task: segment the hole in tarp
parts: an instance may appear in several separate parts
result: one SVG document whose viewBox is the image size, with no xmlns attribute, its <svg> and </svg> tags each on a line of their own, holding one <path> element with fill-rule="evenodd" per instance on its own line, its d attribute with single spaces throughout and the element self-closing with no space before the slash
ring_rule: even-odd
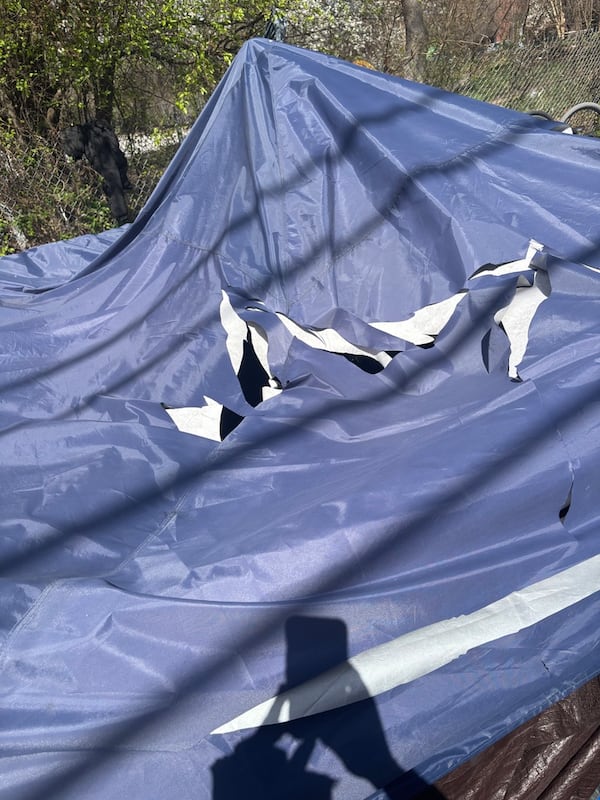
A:
<svg viewBox="0 0 600 800">
<path fill-rule="evenodd" d="M 221 415 L 219 431 L 222 442 L 243 420 L 245 418 L 224 406 Z"/>
<path fill-rule="evenodd" d="M 563 505 L 559 511 L 559 517 L 560 521 L 564 523 L 564 521 L 571 507 L 572 501 L 572 497 L 573 485 L 571 484 L 568 494 Z"/>
<path fill-rule="evenodd" d="M 482 338 L 481 346 L 482 358 L 485 368 L 488 373 L 490 372 L 490 350 L 491 328 Z"/>
<path fill-rule="evenodd" d="M 340 355 L 353 364 L 368 374 L 377 374 L 386 367 L 376 359 L 366 355 L 353 354 L 347 353 L 338 353 L 335 355 Z M 400 351 L 385 351 L 390 358 L 394 358 L 398 353 Z"/>
<path fill-rule="evenodd" d="M 263 388 L 269 385 L 269 375 L 265 370 L 258 357 L 249 338 L 243 340 L 243 353 L 239 369 L 237 376 L 244 396 L 249 405 L 256 407 L 263 399 Z"/>
<path fill-rule="evenodd" d="M 275 376 L 271 375 L 268 359 L 268 339 L 264 329 L 254 322 L 246 323 L 232 306 L 229 296 L 223 290 L 220 311 L 221 322 L 226 334 L 226 349 L 233 369 L 238 380 L 241 392 L 246 402 L 253 407 L 274 396 L 281 390 L 281 384 Z M 230 415 L 228 418 L 231 422 L 235 417 Z M 224 427 L 231 429 L 229 423 Z"/>
<path fill-rule="evenodd" d="M 469 276 L 468 281 L 479 276 L 483 273 L 486 273 L 495 270 L 501 265 L 488 262 L 478 268 Z"/>
</svg>

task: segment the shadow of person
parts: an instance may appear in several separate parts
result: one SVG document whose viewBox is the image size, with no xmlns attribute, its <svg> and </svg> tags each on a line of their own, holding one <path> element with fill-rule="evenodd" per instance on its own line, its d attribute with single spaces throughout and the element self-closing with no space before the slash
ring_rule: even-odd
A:
<svg viewBox="0 0 600 800">
<path fill-rule="evenodd" d="M 388 746 L 374 700 L 370 697 L 356 670 L 348 662 L 347 629 L 343 620 L 322 617 L 292 616 L 286 622 L 286 679 L 265 721 L 254 733 L 237 744 L 232 753 L 212 764 L 213 800 L 233 800 L 241 797 L 252 800 L 333 800 L 336 779 L 311 769 L 309 762 L 318 743 L 336 755 L 349 772 L 369 782 L 373 788 L 384 790 L 381 799 L 402 800 L 412 799 L 443 800 L 443 796 L 413 773 L 406 773 L 395 760 Z M 364 699 L 346 705 L 315 713 L 301 687 L 310 682 L 310 696 L 319 695 L 319 680 L 323 679 L 323 694 L 331 690 L 331 671 L 342 667 L 341 678 L 337 677 L 335 691 L 341 702 L 351 693 Z"/>
<path fill-rule="evenodd" d="M 325 775 L 306 769 L 306 763 L 310 754 L 301 744 L 291 756 L 276 744 L 283 733 L 274 726 L 261 729 L 237 745 L 231 755 L 218 760 L 212 765 L 213 787 L 213 800 L 284 800 L 331 800 L 334 780 Z"/>
</svg>

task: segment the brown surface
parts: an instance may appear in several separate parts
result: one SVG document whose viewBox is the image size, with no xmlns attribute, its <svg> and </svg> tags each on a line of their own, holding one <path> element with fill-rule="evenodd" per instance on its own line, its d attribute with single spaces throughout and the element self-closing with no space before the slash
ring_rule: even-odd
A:
<svg viewBox="0 0 600 800">
<path fill-rule="evenodd" d="M 593 792 L 600 784 L 600 676 L 587 683 L 578 690 L 517 729 L 437 782 L 436 789 L 448 800 L 589 800 Z"/>
</svg>

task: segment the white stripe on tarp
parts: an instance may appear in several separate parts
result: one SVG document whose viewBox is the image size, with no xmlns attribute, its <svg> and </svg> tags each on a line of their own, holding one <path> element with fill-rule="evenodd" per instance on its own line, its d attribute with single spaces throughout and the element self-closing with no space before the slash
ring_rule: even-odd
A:
<svg viewBox="0 0 600 800">
<path fill-rule="evenodd" d="M 600 554 L 546 579 L 514 592 L 470 614 L 444 620 L 411 632 L 391 641 L 362 652 L 323 674 L 293 689 L 284 692 L 256 706 L 217 728 L 211 733 L 222 734 L 269 724 L 281 723 L 344 706 L 382 693 L 426 675 L 450 663 L 474 648 L 521 631 L 575 604 L 600 590 Z"/>
</svg>

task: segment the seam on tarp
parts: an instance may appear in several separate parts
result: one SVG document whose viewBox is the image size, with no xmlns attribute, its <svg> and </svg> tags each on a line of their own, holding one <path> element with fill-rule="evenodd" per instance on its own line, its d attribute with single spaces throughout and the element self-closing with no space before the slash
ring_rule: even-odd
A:
<svg viewBox="0 0 600 800">
<path fill-rule="evenodd" d="M 57 579 L 48 584 L 41 592 L 32 605 L 7 633 L 4 644 L 0 650 L 0 666 L 4 666 L 9 654 L 12 639 L 18 634 L 20 630 L 28 625 L 39 613 L 40 607 L 45 601 L 48 596 L 59 586 L 67 582 L 65 579 Z"/>
<path fill-rule="evenodd" d="M 231 256 L 224 253 L 220 250 L 216 248 L 196 243 L 174 235 L 170 232 L 162 230 L 159 234 L 165 241 L 174 242 L 197 252 L 217 257 L 228 263 L 231 267 L 245 268 L 251 271 L 256 269 L 256 265 L 252 265 L 243 261 L 234 261 Z"/>
<path fill-rule="evenodd" d="M 150 543 L 154 540 L 159 538 L 166 529 L 177 516 L 183 503 L 188 499 L 193 487 L 191 485 L 180 497 L 172 510 L 165 515 L 165 518 L 158 528 L 147 535 L 145 539 L 116 566 L 102 575 L 101 579 L 107 579 L 111 576 L 113 576 L 126 566 L 132 561 L 136 559 L 139 553 Z"/>
<path fill-rule="evenodd" d="M 99 577 L 101 579 L 108 579 L 136 558 L 139 553 L 151 542 L 158 539 L 171 523 L 178 515 L 181 508 L 187 501 L 192 494 L 198 492 L 194 483 L 190 481 L 190 485 L 183 492 L 179 497 L 172 510 L 165 515 L 165 518 L 158 528 L 147 535 L 145 539 L 124 559 L 116 566 Z M 217 442 L 214 449 L 208 454 L 206 462 L 203 466 L 201 475 L 210 470 L 210 466 L 214 459 L 215 452 L 223 442 L 219 443 Z"/>
</svg>

